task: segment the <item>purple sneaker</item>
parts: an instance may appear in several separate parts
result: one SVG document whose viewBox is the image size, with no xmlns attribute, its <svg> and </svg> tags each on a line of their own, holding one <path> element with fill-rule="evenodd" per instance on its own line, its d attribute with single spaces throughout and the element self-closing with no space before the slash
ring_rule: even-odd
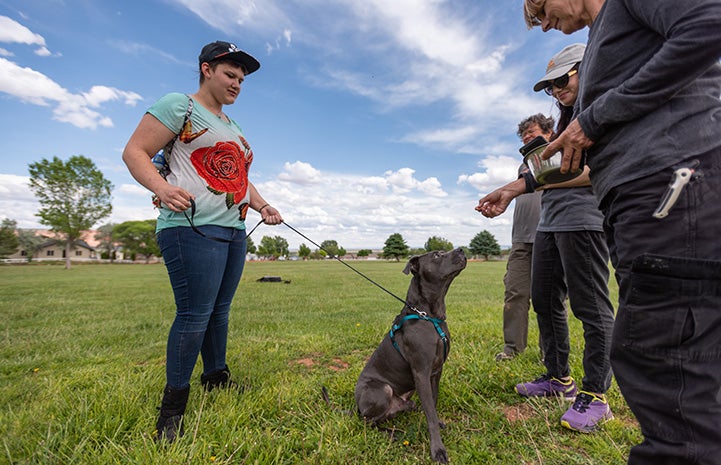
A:
<svg viewBox="0 0 721 465">
<path fill-rule="evenodd" d="M 577 390 L 576 385 L 573 379 L 569 377 L 568 381 L 562 381 L 556 378 L 551 377 L 546 373 L 535 380 L 530 382 L 517 384 L 515 388 L 516 392 L 522 396 L 527 397 L 549 397 L 553 396 L 562 398 L 565 400 L 573 401 L 575 399 Z"/>
<path fill-rule="evenodd" d="M 604 395 L 597 395 L 584 391 L 580 391 L 574 403 L 561 418 L 561 425 L 572 430 L 585 433 L 589 433 L 597 430 L 601 425 L 614 417 Z"/>
</svg>

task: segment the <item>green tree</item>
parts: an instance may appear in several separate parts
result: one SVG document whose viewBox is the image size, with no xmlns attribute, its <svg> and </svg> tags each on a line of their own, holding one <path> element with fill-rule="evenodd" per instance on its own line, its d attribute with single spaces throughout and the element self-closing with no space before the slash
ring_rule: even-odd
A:
<svg viewBox="0 0 721 465">
<path fill-rule="evenodd" d="M 307 260 L 311 253 L 311 249 L 307 246 L 305 244 L 301 244 L 299 247 L 298 256 L 302 258 L 303 260 Z"/>
<path fill-rule="evenodd" d="M 9 219 L 3 219 L 0 225 L 0 258 L 5 258 L 17 252 L 20 244 L 18 238 L 15 233 L 17 222 Z"/>
<path fill-rule="evenodd" d="M 338 245 L 337 241 L 333 240 L 325 240 L 320 244 L 320 248 L 328 254 L 331 258 L 340 257 L 344 256 L 346 254 L 346 250 Z"/>
<path fill-rule="evenodd" d="M 27 261 L 31 262 L 35 254 L 40 251 L 45 240 L 44 238 L 36 235 L 33 231 L 20 229 L 18 232 L 18 238 L 20 249 L 25 251 L 26 255 Z"/>
<path fill-rule="evenodd" d="M 108 223 L 99 227 L 94 237 L 95 240 L 99 241 L 98 247 L 101 253 L 101 257 L 110 259 L 111 263 L 115 258 L 115 248 L 113 232 L 115 225 L 112 223 Z"/>
<path fill-rule="evenodd" d="M 30 188 L 38 199 L 41 207 L 36 215 L 40 218 L 40 223 L 50 227 L 54 231 L 64 236 L 65 244 L 65 268 L 69 269 L 71 265 L 71 251 L 76 240 L 80 238 L 81 233 L 112 213 L 111 197 L 112 185 L 95 166 L 92 160 L 81 155 L 71 156 L 67 163 L 56 157 L 51 160 L 44 159 L 29 165 Z"/>
<path fill-rule="evenodd" d="M 425 243 L 424 247 L 426 252 L 435 251 L 449 251 L 454 249 L 453 244 L 449 241 L 443 238 L 436 236 L 432 236 Z"/>
<path fill-rule="evenodd" d="M 287 240 L 280 236 L 271 237 L 269 236 L 262 236 L 261 243 L 258 248 L 258 252 L 261 256 L 277 258 L 281 256 L 288 256 L 289 252 L 289 246 Z"/>
<path fill-rule="evenodd" d="M 357 252 L 357 256 L 360 257 L 365 257 L 369 256 L 372 252 L 372 250 L 370 249 L 361 249 Z"/>
<path fill-rule="evenodd" d="M 402 258 L 408 256 L 409 248 L 405 241 L 400 233 L 394 233 L 387 238 L 384 244 L 383 253 L 384 258 L 395 258 L 397 262 Z"/>
<path fill-rule="evenodd" d="M 257 252 L 257 248 L 253 241 L 251 237 L 246 237 L 246 241 L 247 253 L 255 254 Z"/>
<path fill-rule="evenodd" d="M 501 251 L 500 247 L 494 236 L 488 230 L 484 230 L 477 234 L 472 240 L 469 246 L 472 253 L 477 256 L 483 256 L 487 261 L 490 256 L 495 256 L 500 255 Z"/>
<path fill-rule="evenodd" d="M 152 256 L 161 256 L 160 250 L 156 240 L 156 220 L 150 219 L 151 220 L 131 221 L 127 221 L 115 226 L 113 234 L 117 241 L 122 244 L 124 255 L 134 258 L 138 255 L 143 255 L 147 264 Z"/>
</svg>

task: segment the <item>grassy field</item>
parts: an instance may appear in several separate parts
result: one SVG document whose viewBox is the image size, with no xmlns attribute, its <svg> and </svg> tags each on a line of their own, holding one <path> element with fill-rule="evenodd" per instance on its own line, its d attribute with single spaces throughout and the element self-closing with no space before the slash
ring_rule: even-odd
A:
<svg viewBox="0 0 721 465">
<path fill-rule="evenodd" d="M 170 446 L 155 443 L 151 438 L 164 381 L 164 355 L 167 332 L 173 317 L 172 296 L 164 265 L 75 265 L 70 271 L 53 265 L 0 266 L 0 464 L 429 464 L 428 436 L 422 411 L 404 413 L 386 426 L 397 430 L 393 437 L 366 425 L 359 418 L 335 411 L 321 401 L 320 387 L 325 385 L 339 409 L 354 409 L 353 390 L 358 374 L 402 307 L 400 303 L 336 261 L 317 262 L 249 262 L 232 308 L 227 361 L 235 378 L 248 388 L 241 394 L 222 391 L 205 394 L 199 384 L 200 365 L 194 373 L 186 421 L 186 437 Z M 438 411 L 447 426 L 441 434 L 453 464 L 625 464 L 630 447 L 641 440 L 640 430 L 614 384 L 608 395 L 615 417 L 598 433 L 586 435 L 565 430 L 558 422 L 567 405 L 557 400 L 525 400 L 513 392 L 514 384 L 534 378 L 545 370 L 539 362 L 536 327 L 533 323 L 530 348 L 514 360 L 498 364 L 493 357 L 502 347 L 502 307 L 504 262 L 471 262 L 453 284 L 447 297 L 448 321 L 454 343 L 441 382 Z M 401 272 L 405 263 L 360 261 L 350 264 L 404 299 L 409 277 Z M 582 328 L 572 317 L 572 375 L 581 379 Z M 280 276 L 291 283 L 260 283 L 255 280 L 266 275 Z"/>
</svg>

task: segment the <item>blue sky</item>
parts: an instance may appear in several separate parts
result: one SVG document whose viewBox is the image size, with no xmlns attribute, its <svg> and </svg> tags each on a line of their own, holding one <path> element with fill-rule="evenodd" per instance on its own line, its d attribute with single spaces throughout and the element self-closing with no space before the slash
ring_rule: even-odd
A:
<svg viewBox="0 0 721 465">
<path fill-rule="evenodd" d="M 514 178 L 520 158 L 516 126 L 521 119 L 536 112 L 556 115 L 550 96 L 531 91 L 552 55 L 570 43 L 587 41 L 586 30 L 569 36 L 526 29 L 519 0 L 0 0 L 0 217 L 16 220 L 21 228 L 39 227 L 36 199 L 27 187 L 29 163 L 56 156 L 65 160 L 76 154 L 88 156 L 113 184 L 113 215 L 103 223 L 155 218 L 149 193 L 132 179 L 121 159 L 122 149 L 147 107 L 167 92 L 194 93 L 197 89 L 197 56 L 204 43 L 226 39 L 259 59 L 262 68 L 246 79 L 237 102 L 224 110 L 241 125 L 255 155 L 250 177 L 266 199 L 279 209 L 287 222 L 318 243 L 331 238 L 347 249 L 364 248 L 380 250 L 390 234 L 401 233 L 410 247 L 421 247 L 430 236 L 439 236 L 463 247 L 480 231 L 489 230 L 503 246 L 510 244 L 512 212 L 487 220 L 472 209 L 481 195 Z M 282 225 L 260 227 L 254 235 L 257 244 L 263 235 L 285 237 L 293 250 L 306 241 Z M 252 212 L 247 222 L 253 227 L 260 217 Z"/>
</svg>

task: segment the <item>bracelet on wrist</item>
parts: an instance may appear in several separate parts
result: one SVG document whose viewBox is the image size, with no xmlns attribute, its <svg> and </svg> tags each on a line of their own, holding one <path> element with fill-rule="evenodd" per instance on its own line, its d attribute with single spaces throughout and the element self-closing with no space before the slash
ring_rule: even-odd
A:
<svg viewBox="0 0 721 465">
<path fill-rule="evenodd" d="M 269 206 L 270 205 L 266 203 L 257 210 L 260 214 L 261 213 L 263 209 Z"/>
<path fill-rule="evenodd" d="M 537 188 L 544 184 L 538 182 L 530 171 L 526 171 L 520 176 L 524 179 L 525 185 L 525 192 L 530 193 L 535 192 Z"/>
</svg>

